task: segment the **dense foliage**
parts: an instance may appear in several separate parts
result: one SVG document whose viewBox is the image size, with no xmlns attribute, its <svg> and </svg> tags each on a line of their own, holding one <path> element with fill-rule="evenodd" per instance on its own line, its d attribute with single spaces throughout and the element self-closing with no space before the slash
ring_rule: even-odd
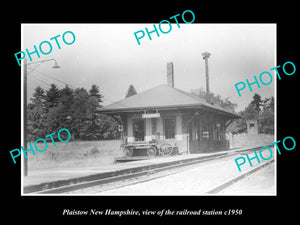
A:
<svg viewBox="0 0 300 225">
<path fill-rule="evenodd" d="M 234 134 L 239 133 L 243 133 L 247 131 L 246 122 L 246 120 L 258 120 L 258 125 L 259 133 L 270 134 L 274 134 L 274 97 L 266 98 L 263 101 L 258 93 L 253 96 L 253 99 L 249 104 L 243 111 L 239 112 L 242 118 L 235 121 L 229 126 L 228 130 Z"/>
<path fill-rule="evenodd" d="M 118 127 L 119 123 L 119 118 L 115 118 L 102 114 L 97 113 L 96 109 L 101 106 L 103 96 L 100 94 L 99 89 L 96 85 L 92 85 L 89 91 L 83 88 L 77 88 L 74 90 L 67 85 L 60 90 L 55 84 L 51 84 L 49 89 L 45 90 L 39 86 L 36 88 L 32 98 L 31 99 L 32 103 L 29 103 L 27 109 L 27 124 L 28 140 L 31 141 L 40 138 L 64 128 L 68 129 L 72 135 L 72 140 L 92 140 L 115 139 L 119 137 Z"/>
<path fill-rule="evenodd" d="M 238 113 L 242 118 L 236 120 L 229 126 L 227 130 L 234 134 L 247 132 L 246 120 L 258 120 L 258 125 L 259 133 L 270 134 L 274 134 L 274 97 L 266 98 L 262 100 L 260 94 L 254 94 L 253 99 L 246 108 Z M 191 93 L 200 97 L 204 99 L 208 102 L 212 104 L 217 105 L 227 110 L 234 112 L 237 105 L 231 102 L 230 102 L 228 98 L 223 99 L 220 95 L 216 95 L 212 92 L 208 93 L 202 89 L 196 89 L 191 91 Z"/>
<path fill-rule="evenodd" d="M 204 99 L 208 102 L 214 105 L 217 105 L 229 111 L 230 111 L 234 112 L 237 105 L 233 103 L 227 98 L 223 99 L 220 95 L 215 95 L 215 94 L 211 92 L 208 93 L 202 88 L 198 89 L 195 89 L 191 91 L 191 93 Z"/>
<path fill-rule="evenodd" d="M 130 85 L 126 93 L 125 98 L 132 96 L 137 94 L 137 92 L 133 85 Z"/>
</svg>

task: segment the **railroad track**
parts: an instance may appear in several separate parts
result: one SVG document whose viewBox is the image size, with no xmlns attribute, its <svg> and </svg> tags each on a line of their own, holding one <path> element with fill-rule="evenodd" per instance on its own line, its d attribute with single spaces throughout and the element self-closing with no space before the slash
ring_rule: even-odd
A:
<svg viewBox="0 0 300 225">
<path fill-rule="evenodd" d="M 239 181 L 245 178 L 262 169 L 268 165 L 272 163 L 274 163 L 274 159 L 272 159 L 267 162 L 260 165 L 240 175 L 233 178 L 231 178 L 221 184 L 216 186 L 209 191 L 206 192 L 206 194 L 216 194 L 226 189 L 234 184 Z"/>
<path fill-rule="evenodd" d="M 117 171 L 109 177 L 97 176 L 92 175 L 90 181 L 82 181 L 78 178 L 73 180 L 70 184 L 66 185 L 61 184 L 61 186 L 52 188 L 46 185 L 40 188 L 45 190 L 36 190 L 36 188 L 29 189 L 31 188 L 24 189 L 24 193 L 37 194 L 60 194 L 88 188 L 95 186 L 112 184 L 118 182 L 141 177 L 146 176 L 147 178 L 141 181 L 131 182 L 130 181 L 128 185 L 141 182 L 145 182 L 152 179 L 156 179 L 160 177 L 179 172 L 181 172 L 176 169 L 192 166 L 202 162 L 210 161 L 228 157 L 254 151 L 259 149 L 261 147 L 246 149 L 243 152 L 239 151 L 232 153 L 225 153 L 215 154 L 214 157 L 209 156 L 200 158 L 186 159 L 174 162 L 168 162 L 164 163 L 145 166 L 139 169 L 135 169 L 136 171 L 131 170 L 133 169 L 128 169 L 121 171 Z M 222 187 L 227 187 L 231 183 L 233 183 L 243 178 L 240 178 L 236 178 L 235 177 L 236 181 L 227 181 L 225 185 L 215 188 L 208 193 L 209 194 L 217 193 L 217 191 L 222 189 Z M 157 174 L 164 171 L 172 171 L 166 175 L 164 174 L 160 176 L 151 176 L 149 175 Z M 112 187 L 113 190 L 117 187 Z"/>
</svg>

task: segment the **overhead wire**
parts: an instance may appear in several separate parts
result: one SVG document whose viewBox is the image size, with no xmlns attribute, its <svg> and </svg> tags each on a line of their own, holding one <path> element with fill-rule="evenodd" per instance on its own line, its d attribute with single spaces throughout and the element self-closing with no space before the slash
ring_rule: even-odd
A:
<svg viewBox="0 0 300 225">
<path fill-rule="evenodd" d="M 75 86 L 67 83 L 63 81 L 53 77 L 45 73 L 41 72 L 37 70 L 34 71 L 39 73 L 40 73 L 40 74 L 45 76 L 49 78 L 59 82 L 63 84 L 67 85 L 71 87 L 76 88 Z"/>
<path fill-rule="evenodd" d="M 37 70 L 34 70 L 34 72 L 36 72 L 49 78 L 59 82 L 63 84 L 67 85 L 73 88 L 80 88 L 78 87 L 77 87 L 68 83 L 53 77 L 48 74 L 45 73 Z M 112 100 L 109 98 L 102 96 L 102 99 L 107 100 L 115 104 L 117 104 L 124 107 L 128 107 L 129 106 L 121 103 L 120 103 L 117 101 Z M 49 86 L 50 86 L 52 85 L 48 84 L 45 82 L 35 77 L 35 79 L 36 79 L 45 84 Z M 141 106 L 137 106 L 142 110 L 143 110 L 145 109 Z M 32 72 L 31 70 L 30 72 Z"/>
<path fill-rule="evenodd" d="M 36 80 L 37 80 L 47 86 L 49 86 L 47 88 L 51 86 L 51 85 L 40 79 L 35 76 L 36 75 L 31 74 L 31 76 L 28 76 L 35 79 Z"/>
<path fill-rule="evenodd" d="M 39 64 L 34 64 L 27 67 L 27 75 L 28 75 L 32 72 L 36 70 L 36 68 L 37 68 L 41 65 Z"/>
<path fill-rule="evenodd" d="M 39 83 L 41 82 L 35 79 L 37 78 L 31 77 L 32 81 L 34 82 L 39 86 L 45 89 L 46 89 L 50 88 L 42 83 Z"/>
</svg>

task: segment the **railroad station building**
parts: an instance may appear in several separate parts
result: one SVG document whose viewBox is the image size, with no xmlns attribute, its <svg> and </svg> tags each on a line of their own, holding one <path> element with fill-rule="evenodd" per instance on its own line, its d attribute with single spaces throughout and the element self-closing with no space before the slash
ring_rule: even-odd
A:
<svg viewBox="0 0 300 225">
<path fill-rule="evenodd" d="M 226 110 L 219 106 L 209 103 L 204 99 L 176 88 L 174 86 L 173 64 L 168 62 L 167 69 L 167 84 L 163 84 L 98 109 L 98 112 L 113 115 L 119 115 L 123 123 L 124 140 L 126 143 L 143 142 L 149 142 L 156 139 L 170 143 L 178 147 L 178 154 L 201 153 L 229 149 L 229 141 L 225 139 L 225 131 L 226 127 L 230 122 L 240 117 L 236 113 Z"/>
</svg>

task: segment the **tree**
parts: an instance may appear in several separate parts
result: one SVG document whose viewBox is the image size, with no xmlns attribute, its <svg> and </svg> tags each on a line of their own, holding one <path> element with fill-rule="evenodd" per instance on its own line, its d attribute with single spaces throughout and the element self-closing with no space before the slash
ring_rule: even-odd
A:
<svg viewBox="0 0 300 225">
<path fill-rule="evenodd" d="M 102 101 L 103 96 L 101 95 L 99 91 L 99 87 L 96 85 L 92 85 L 90 90 L 89 91 L 90 96 L 96 98 L 99 103 L 104 101 Z"/>
<path fill-rule="evenodd" d="M 270 110 L 265 110 L 261 113 L 259 121 L 259 132 L 261 133 L 270 134 L 274 134 L 274 111 Z"/>
<path fill-rule="evenodd" d="M 97 113 L 97 108 L 101 107 L 100 102 L 102 102 L 102 100 L 103 96 L 100 94 L 99 87 L 95 85 L 92 85 L 90 90 L 89 91 L 89 100 L 90 110 L 89 112 L 91 117 L 91 121 L 90 125 L 87 130 L 87 132 L 86 134 L 87 138 L 93 140 L 101 138 L 101 129 L 102 129 L 99 122 L 100 118 L 99 113 Z"/>
<path fill-rule="evenodd" d="M 245 109 L 246 110 L 244 110 L 238 113 L 241 115 L 241 118 L 235 121 L 229 126 L 228 130 L 234 134 L 237 133 L 243 133 L 247 131 L 246 120 L 258 120 L 259 133 L 275 134 L 274 133 L 274 97 L 266 98 L 262 100 L 260 95 L 258 94 L 254 94 L 253 99 Z"/>
<path fill-rule="evenodd" d="M 211 92 L 208 93 L 202 88 L 198 89 L 195 89 L 191 91 L 192 94 L 204 99 L 205 100 L 211 104 L 217 105 L 225 109 L 230 111 L 235 112 L 235 108 L 237 107 L 237 104 L 232 103 L 229 99 L 228 97 L 224 99 L 219 94 L 217 95 Z"/>
<path fill-rule="evenodd" d="M 44 127 L 45 123 L 45 116 L 46 112 L 45 107 L 45 91 L 39 86 L 34 90 L 33 97 L 34 98 L 31 98 L 32 103 L 29 103 L 27 107 L 27 124 L 28 140 L 32 140 L 40 137 L 44 135 L 45 131 Z"/>
<path fill-rule="evenodd" d="M 74 96 L 74 90 L 72 89 L 67 85 L 62 89 L 61 89 L 59 94 L 60 98 L 59 96 L 59 101 L 60 105 L 63 105 L 65 109 L 69 110 L 73 102 Z"/>
<path fill-rule="evenodd" d="M 263 110 L 260 115 L 259 122 L 259 132 L 262 133 L 270 134 L 274 134 L 274 98 L 272 95 L 272 97 L 264 99 L 263 102 Z"/>
<path fill-rule="evenodd" d="M 46 91 L 39 87 L 36 88 L 32 98 L 31 97 L 32 103 L 29 103 L 27 109 L 28 124 L 27 128 L 29 141 L 35 140 L 57 131 L 62 128 L 66 128 L 71 132 L 73 140 L 88 140 L 111 139 L 119 137 L 118 126 L 120 123 L 118 119 L 106 115 L 102 115 L 97 112 L 97 108 L 101 107 L 100 102 L 101 104 L 103 96 L 100 93 L 98 86 L 92 85 L 89 91 L 83 88 L 77 88 L 74 90 L 67 85 L 64 88 L 60 89 L 53 83 L 50 88 Z"/>
<path fill-rule="evenodd" d="M 34 105 L 42 105 L 45 101 L 45 93 L 44 89 L 39 86 L 37 86 L 34 91 L 36 91 L 33 94 L 33 98 L 30 98 L 30 99 Z"/>
<path fill-rule="evenodd" d="M 96 85 L 92 85 L 92 86 L 89 92 L 90 93 L 89 102 L 90 107 L 91 107 L 89 112 L 91 115 L 91 123 L 90 123 L 88 128 L 86 131 L 86 138 L 90 140 L 101 139 L 114 139 L 119 137 L 118 125 L 120 124 L 118 120 L 110 116 L 102 114 L 97 113 L 97 108 L 101 107 L 100 102 L 102 102 L 102 100 L 103 96 L 99 94 L 99 89 Z"/>
<path fill-rule="evenodd" d="M 69 118 L 70 118 L 70 114 L 71 105 L 73 104 L 74 92 L 67 84 L 63 89 L 59 90 L 56 86 L 57 85 L 52 85 L 46 93 L 46 100 L 47 98 L 46 105 L 47 109 L 45 110 L 47 111 L 44 122 L 45 124 L 45 130 L 47 134 L 52 133 L 62 128 L 71 129 L 71 126 Z"/>
<path fill-rule="evenodd" d="M 33 102 L 28 110 L 28 116 L 33 120 L 37 120 L 43 116 L 45 112 L 45 91 L 39 86 L 38 86 L 33 94 L 33 98 L 29 99 Z"/>
<path fill-rule="evenodd" d="M 40 114 L 40 109 L 33 104 L 31 103 L 29 103 L 27 107 L 27 137 L 29 141 L 34 140 L 42 136 L 44 136 L 44 131 L 43 126 L 44 124 L 42 114 Z"/>
<path fill-rule="evenodd" d="M 49 108 L 57 106 L 59 102 L 60 96 L 60 92 L 58 88 L 55 84 L 51 84 L 50 87 L 51 88 L 47 91 L 46 92 L 45 98 L 46 102 L 45 103 L 48 110 Z"/>
<path fill-rule="evenodd" d="M 262 105 L 263 101 L 262 102 L 261 97 L 260 95 L 255 93 L 253 97 L 253 100 L 249 103 L 254 107 L 253 111 L 254 109 L 258 114 L 261 110 L 261 107 L 263 104 Z"/>
<path fill-rule="evenodd" d="M 72 114 L 70 110 L 71 110 L 71 106 L 73 105 L 74 95 L 74 90 L 72 89 L 67 85 L 62 89 L 61 88 L 60 93 L 59 104 L 55 107 L 56 109 L 57 118 L 59 125 L 59 126 L 57 129 L 65 128 L 70 130 L 71 128 L 71 124 Z"/>
<path fill-rule="evenodd" d="M 274 111 L 274 98 L 272 95 L 270 98 L 266 98 L 263 102 L 263 110 L 270 110 Z"/>
<path fill-rule="evenodd" d="M 44 124 L 44 130 L 46 134 L 49 134 L 57 131 L 61 128 L 63 128 L 61 122 L 61 117 L 60 113 L 61 111 L 59 107 L 60 106 L 55 106 L 57 107 L 53 107 L 49 108 L 47 113 L 45 117 Z"/>
<path fill-rule="evenodd" d="M 131 84 L 128 89 L 125 97 L 126 98 L 134 95 L 138 93 L 137 92 L 133 85 Z"/>
<path fill-rule="evenodd" d="M 91 119 L 91 117 L 88 113 L 90 107 L 89 104 L 89 93 L 83 88 L 76 88 L 74 92 L 74 96 L 73 103 L 70 108 L 70 112 L 72 119 L 72 124 L 71 128 L 73 135 L 75 139 L 85 139 L 85 132 L 87 131 L 89 123 L 89 119 Z"/>
</svg>

